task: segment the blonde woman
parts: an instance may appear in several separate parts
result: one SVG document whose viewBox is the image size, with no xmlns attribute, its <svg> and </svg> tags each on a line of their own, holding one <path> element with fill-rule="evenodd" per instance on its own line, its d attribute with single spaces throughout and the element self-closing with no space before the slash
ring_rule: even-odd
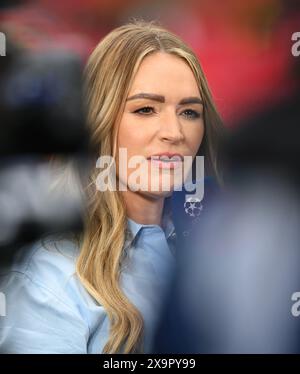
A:
<svg viewBox="0 0 300 374">
<path fill-rule="evenodd" d="M 196 56 L 188 46 L 175 35 L 152 23 L 136 22 L 115 29 L 100 42 L 90 57 L 86 68 L 88 123 L 91 129 L 93 143 L 98 148 L 98 157 L 112 156 L 115 161 L 118 189 L 109 188 L 102 192 L 99 183 L 99 168 L 95 167 L 90 182 L 85 191 L 88 201 L 85 230 L 79 241 L 68 237 L 60 238 L 50 237 L 21 252 L 11 269 L 1 275 L 1 289 L 6 295 L 8 314 L 1 321 L 0 347 L 2 352 L 23 353 L 117 353 L 150 352 L 152 337 L 164 292 L 167 288 L 169 272 L 175 261 L 172 240 L 174 229 L 167 203 L 176 183 L 175 173 L 184 156 L 204 155 L 207 169 L 213 174 L 217 173 L 216 136 L 219 124 L 219 118 L 212 101 L 206 81 Z M 120 159 L 120 149 L 126 150 L 128 161 L 134 156 L 140 156 L 148 167 L 146 188 L 140 189 L 129 179 L 136 170 Z M 171 181 L 169 191 L 162 188 L 162 173 L 168 173 Z M 153 177 L 158 183 L 159 189 L 152 189 Z M 151 168 L 157 172 L 151 175 Z"/>
</svg>

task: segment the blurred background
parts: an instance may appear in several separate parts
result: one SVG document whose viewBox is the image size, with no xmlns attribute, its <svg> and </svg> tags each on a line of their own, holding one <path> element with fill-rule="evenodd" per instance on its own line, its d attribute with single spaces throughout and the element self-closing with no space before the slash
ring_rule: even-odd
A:
<svg viewBox="0 0 300 374">
<path fill-rule="evenodd" d="M 228 127 L 237 126 L 242 119 L 268 106 L 275 105 L 292 92 L 295 87 L 293 72 L 293 66 L 296 62 L 291 53 L 291 36 L 299 27 L 299 0 L 248 0 L 125 0 L 28 0 L 26 1 L 2 1 L 0 16 L 1 28 L 7 30 L 15 40 L 25 47 L 33 50 L 46 51 L 50 49 L 74 50 L 84 61 L 101 38 L 112 29 L 135 17 L 147 20 L 155 20 L 180 35 L 197 53 L 202 64 L 219 109 Z"/>
<path fill-rule="evenodd" d="M 113 29 L 135 18 L 154 20 L 182 37 L 197 53 L 228 134 L 223 140 L 221 157 L 224 164 L 225 191 L 208 191 L 199 222 L 187 221 L 183 207 L 177 218 L 181 257 L 181 262 L 166 306 L 153 350 L 159 352 L 280 353 L 299 352 L 299 322 L 291 314 L 291 295 L 300 289 L 299 272 L 296 265 L 300 263 L 299 229 L 300 91 L 300 58 L 292 55 L 292 34 L 300 31 L 300 4 L 298 0 L 44 0 L 13 1 L 0 1 L 0 29 L 7 37 L 7 57 L 0 57 L 0 83 L 2 98 L 0 105 L 0 248 L 7 254 L 24 242 L 33 240 L 48 231 L 81 230 L 84 204 L 80 191 L 74 190 L 74 180 L 70 181 L 71 190 L 49 196 L 49 187 L 54 175 L 49 163 L 53 155 L 66 156 L 76 165 L 79 180 L 86 177 L 92 155 L 85 125 L 81 94 L 81 78 L 82 69 L 90 53 L 103 36 Z M 183 222 L 190 224 L 189 236 L 181 239 Z"/>
</svg>

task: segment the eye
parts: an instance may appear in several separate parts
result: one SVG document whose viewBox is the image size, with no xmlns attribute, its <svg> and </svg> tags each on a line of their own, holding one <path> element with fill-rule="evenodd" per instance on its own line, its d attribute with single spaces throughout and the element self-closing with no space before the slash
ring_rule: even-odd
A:
<svg viewBox="0 0 300 374">
<path fill-rule="evenodd" d="M 196 119 L 201 117 L 201 113 L 194 110 L 188 109 L 184 111 L 180 114 L 182 115 L 188 119 Z"/>
<path fill-rule="evenodd" d="M 134 111 L 133 113 L 135 113 L 144 115 L 148 115 L 154 113 L 154 109 L 153 107 L 145 106 L 147 107 L 143 107 Z"/>
</svg>

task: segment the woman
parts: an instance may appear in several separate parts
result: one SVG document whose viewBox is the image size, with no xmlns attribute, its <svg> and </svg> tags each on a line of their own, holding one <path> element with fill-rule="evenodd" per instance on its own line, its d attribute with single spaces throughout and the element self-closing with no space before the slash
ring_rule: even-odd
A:
<svg viewBox="0 0 300 374">
<path fill-rule="evenodd" d="M 68 239 L 50 238 L 22 252 L 11 269 L 2 275 L 2 289 L 7 299 L 7 317 L 2 320 L 0 343 L 2 352 L 59 353 L 116 353 L 149 352 L 151 348 L 151 339 L 164 290 L 168 283 L 168 274 L 174 261 L 171 240 L 174 230 L 166 202 L 177 182 L 178 170 L 184 156 L 206 155 L 206 168 L 216 175 L 217 161 L 215 150 L 219 118 L 213 104 L 203 73 L 195 55 L 176 35 L 150 23 L 136 22 L 114 30 L 101 41 L 92 54 L 86 67 L 88 110 L 88 122 L 91 129 L 92 141 L 99 151 L 99 156 L 114 156 L 118 189 L 109 188 L 103 191 L 99 181 L 100 170 L 96 167 L 87 188 L 88 207 L 84 235 L 77 241 Z M 134 156 L 142 157 L 148 178 L 142 187 L 132 177 L 138 168 L 132 168 L 121 156 L 121 149 L 126 150 L 129 161 Z M 171 188 L 164 190 L 163 184 L 163 174 L 168 174 Z M 110 163 L 109 182 L 113 183 L 111 179 L 114 169 Z M 158 188 L 152 188 L 152 182 L 157 182 Z"/>
</svg>

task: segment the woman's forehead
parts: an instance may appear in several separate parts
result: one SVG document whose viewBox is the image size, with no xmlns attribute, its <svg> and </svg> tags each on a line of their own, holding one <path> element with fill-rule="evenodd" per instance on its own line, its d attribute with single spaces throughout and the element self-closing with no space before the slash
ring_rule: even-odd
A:
<svg viewBox="0 0 300 374">
<path fill-rule="evenodd" d="M 145 57 L 140 66 L 135 76 L 128 96 L 136 95 L 142 92 L 157 94 L 164 96 L 167 100 L 172 97 L 178 99 L 184 97 L 199 96 L 199 88 L 193 72 L 187 63 L 181 58 L 172 54 L 158 52 Z"/>
</svg>

